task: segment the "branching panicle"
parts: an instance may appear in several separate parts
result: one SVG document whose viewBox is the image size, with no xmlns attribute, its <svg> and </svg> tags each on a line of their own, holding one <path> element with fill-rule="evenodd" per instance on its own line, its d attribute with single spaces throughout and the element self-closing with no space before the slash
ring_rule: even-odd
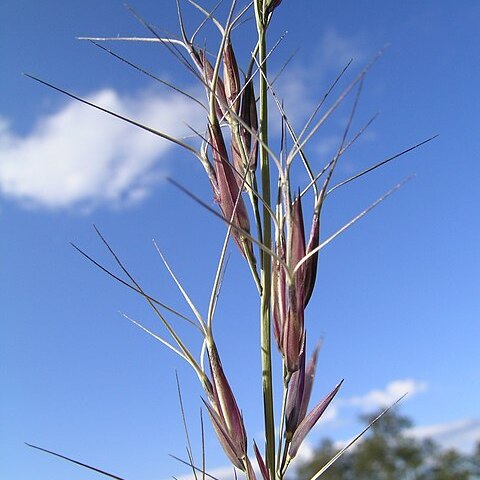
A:
<svg viewBox="0 0 480 480">
<path fill-rule="evenodd" d="M 74 245 L 77 250 L 101 270 L 145 299 L 167 332 L 168 341 L 125 315 L 129 321 L 176 353 L 192 367 L 206 393 L 204 404 L 220 444 L 234 467 L 244 473 L 248 480 L 256 480 L 257 475 L 250 459 L 247 434 L 242 413 L 222 363 L 214 333 L 213 322 L 225 270 L 229 241 L 232 236 L 250 271 L 259 296 L 260 344 L 264 429 L 264 454 L 253 441 L 253 451 L 262 480 L 284 480 L 290 462 L 297 454 L 306 436 L 322 416 L 339 391 L 343 380 L 309 411 L 319 349 L 317 345 L 307 364 L 307 325 L 306 310 L 315 288 L 319 251 L 400 188 L 405 181 L 397 185 L 328 237 L 322 239 L 321 224 L 325 203 L 334 191 L 430 141 L 432 137 L 332 185 L 337 167 L 343 156 L 371 123 L 372 118 L 352 138 L 350 135 L 364 80 L 380 53 L 356 76 L 324 112 L 324 105 L 350 66 L 351 60 L 336 77 L 300 131 L 296 131 L 274 87 L 268 71 L 269 58 L 284 36 L 268 51 L 268 30 L 278 8 L 288 8 L 288 3 L 281 0 L 254 0 L 237 10 L 237 0 L 232 0 L 225 22 L 218 11 L 220 2 L 210 11 L 195 0 L 188 0 L 189 7 L 201 12 L 202 20 L 189 38 L 184 22 L 183 4 L 176 0 L 179 28 L 178 38 L 165 38 L 135 12 L 128 8 L 153 37 L 149 38 L 130 37 L 88 38 L 94 44 L 114 57 L 201 106 L 206 113 L 205 126 L 192 128 L 200 147 L 95 104 L 34 76 L 27 76 L 78 101 L 155 135 L 185 150 L 201 162 L 211 186 L 215 208 L 173 179 L 168 180 L 207 210 L 225 222 L 227 230 L 219 258 L 206 314 L 197 307 L 155 243 L 156 249 L 193 316 L 193 320 L 146 293 L 98 229 L 97 233 L 121 272 L 118 276 Z M 187 91 L 148 72 L 134 63 L 100 45 L 99 41 L 128 41 L 155 42 L 163 46 L 196 78 L 206 95 L 198 98 Z M 334 156 L 319 170 L 308 146 L 311 139 L 357 88 L 346 127 Z M 244 69 L 239 65 L 234 30 L 243 25 L 248 12 L 255 16 L 256 37 L 247 48 L 253 53 Z M 203 421 L 201 416 L 202 446 L 202 466 L 196 466 L 185 418 L 184 407 L 178 382 L 179 398 L 187 442 L 187 460 L 178 460 L 190 467 L 195 478 L 216 478 L 206 472 Z M 170 313 L 194 326 L 202 345 L 201 352 L 193 352 L 168 318 Z M 280 418 L 275 410 L 274 395 L 272 332 L 282 370 L 281 386 L 283 390 Z M 220 37 L 214 56 L 199 46 L 196 40 L 207 22 L 215 25 L 215 35 Z M 276 154 L 269 137 L 272 112 L 268 107 L 272 99 L 278 111 L 281 130 L 280 153 Z M 308 182 L 300 188 L 293 183 L 298 162 Z M 115 479 L 122 480 L 114 475 L 52 452 L 43 450 Z M 310 480 L 316 480 L 344 453 L 343 449 Z M 304 195 L 311 191 L 314 206 L 306 207 Z M 249 318 L 244 320 L 247 329 L 253 325 Z M 219 319 L 215 326 L 229 320 Z M 272 196 L 272 184 L 277 190 Z"/>
</svg>

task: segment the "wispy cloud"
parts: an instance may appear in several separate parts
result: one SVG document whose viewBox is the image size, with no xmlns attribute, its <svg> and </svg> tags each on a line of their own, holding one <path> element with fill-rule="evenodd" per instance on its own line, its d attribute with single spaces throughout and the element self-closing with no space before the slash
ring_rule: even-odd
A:
<svg viewBox="0 0 480 480">
<path fill-rule="evenodd" d="M 408 430 L 407 434 L 415 438 L 423 439 L 428 438 L 435 440 L 438 444 L 444 448 L 452 448 L 469 454 L 473 449 L 476 443 L 480 441 L 480 419 L 464 419 L 451 422 L 428 425 L 414 427 Z"/>
<path fill-rule="evenodd" d="M 206 473 L 210 476 L 209 478 L 213 477 L 218 480 L 245 480 L 245 475 L 237 470 L 236 474 L 235 474 L 232 466 L 225 466 L 212 469 L 207 469 Z M 180 480 L 195 480 L 195 477 L 193 473 L 189 474 L 174 477 Z M 197 474 L 198 478 L 201 476 Z"/>
<path fill-rule="evenodd" d="M 365 413 L 371 413 L 383 409 L 392 405 L 401 397 L 407 393 L 406 399 L 409 399 L 416 395 L 424 392 L 428 389 L 428 385 L 424 382 L 412 379 L 391 380 L 383 389 L 373 389 L 361 395 L 350 397 L 337 399 L 329 408 L 324 415 L 314 431 L 316 432 L 318 437 L 317 431 L 323 427 L 336 428 L 351 421 L 351 411 L 347 413 L 346 409 L 355 410 L 359 408 Z M 308 444 L 306 448 L 306 456 L 312 453 L 312 445 Z M 337 442 L 340 449 L 346 442 L 342 440 Z"/>
<path fill-rule="evenodd" d="M 0 194 L 25 206 L 50 209 L 77 209 L 88 210 L 100 206 L 124 206 L 144 199 L 165 173 L 167 156 L 171 151 L 171 145 L 155 136 L 73 101 L 69 101 L 61 109 L 39 118 L 30 132 L 24 135 L 17 134 L 6 119 L 0 117 Z M 328 29 L 314 49 L 313 62 L 294 66 L 281 77 L 278 87 L 280 96 L 286 99 L 288 113 L 294 119 L 306 120 L 320 92 L 311 85 L 323 84 L 351 58 L 361 61 L 366 57 L 362 41 L 355 37 L 349 38 L 343 36 L 333 29 Z M 169 94 L 158 95 L 150 92 L 122 96 L 110 88 L 88 94 L 88 100 L 177 137 L 189 132 L 183 121 L 197 125 L 204 114 L 194 104 L 183 98 Z"/>
<path fill-rule="evenodd" d="M 62 209 L 74 207 L 89 209 L 101 205 L 120 206 L 139 201 L 146 196 L 165 171 L 165 161 L 171 150 L 171 145 L 158 137 L 74 101 L 69 101 L 63 108 L 39 119 L 30 133 L 22 136 L 16 134 L 5 119 L 0 119 L 0 192 L 3 196 L 19 202 L 23 205 L 53 209 Z M 87 96 L 90 101 L 155 128 L 177 136 L 185 134 L 187 130 L 183 120 L 196 125 L 201 113 L 198 107 L 187 100 L 173 95 L 142 93 L 128 96 L 119 94 L 112 89 L 104 89 Z"/>
<path fill-rule="evenodd" d="M 291 463 L 290 467 L 293 471 L 301 465 L 310 461 L 314 458 L 315 454 L 315 448 L 313 443 L 307 439 L 305 439 L 300 447 L 296 456 Z"/>
<path fill-rule="evenodd" d="M 231 465 L 207 470 L 207 473 L 218 480 L 245 480 L 245 475 L 237 470 L 236 476 Z M 291 464 L 290 468 L 293 470 L 299 465 L 312 459 L 314 455 L 314 445 L 307 440 L 304 442 L 299 450 L 297 455 Z M 174 477 L 180 480 L 195 480 L 195 476 L 192 473 Z M 253 466 L 258 478 L 260 478 L 260 473 L 255 459 L 251 459 Z"/>
<path fill-rule="evenodd" d="M 226 467 L 221 467 L 210 470 L 207 470 L 206 474 L 207 473 L 213 477 L 219 480 L 234 480 L 235 478 L 232 466 L 224 466 Z M 180 480 L 195 480 L 195 477 L 192 472 L 191 474 L 188 474 L 174 477 Z M 240 476 L 239 476 L 238 479 L 245 478 Z"/>
<path fill-rule="evenodd" d="M 389 383 L 382 389 L 374 389 L 362 395 L 341 400 L 342 405 L 347 405 L 359 407 L 365 411 L 370 411 L 389 406 L 399 399 L 402 395 L 407 394 L 407 398 L 412 398 L 413 396 L 426 391 L 428 387 L 426 383 L 412 379 L 405 379 L 401 380 L 396 380 Z"/>
<path fill-rule="evenodd" d="M 453 449 L 464 454 L 471 454 L 478 442 L 480 442 L 480 419 L 465 419 L 456 421 L 444 423 L 427 425 L 413 427 L 404 432 L 408 436 L 420 440 L 432 440 L 443 449 Z M 351 439 L 347 440 L 340 440 L 335 442 L 335 447 L 339 449 L 350 443 Z M 366 437 L 362 437 L 352 448 L 354 448 L 364 441 Z"/>
<path fill-rule="evenodd" d="M 235 475 L 232 466 L 225 466 L 212 469 L 207 469 L 207 473 L 218 480 L 245 480 L 245 475 L 241 472 L 237 470 Z M 305 440 L 299 450 L 296 457 L 291 463 L 290 468 L 293 470 L 299 465 L 312 459 L 314 455 L 314 446 L 309 440 Z M 195 480 L 193 473 L 174 477 L 180 480 Z M 260 478 L 260 472 L 255 458 L 251 458 L 252 465 L 258 478 Z"/>
</svg>

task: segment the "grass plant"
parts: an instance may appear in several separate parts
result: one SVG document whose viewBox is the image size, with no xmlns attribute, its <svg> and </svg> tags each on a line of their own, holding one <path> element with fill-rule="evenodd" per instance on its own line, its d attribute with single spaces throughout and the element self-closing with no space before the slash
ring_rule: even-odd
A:
<svg viewBox="0 0 480 480">
<path fill-rule="evenodd" d="M 342 379 L 313 407 L 309 406 L 319 347 L 307 360 L 307 334 L 305 316 L 308 304 L 314 291 L 319 255 L 324 247 L 401 187 L 406 180 L 400 182 L 330 236 L 325 237 L 321 228 L 324 205 L 335 191 L 431 140 L 427 139 L 336 183 L 334 173 L 343 155 L 368 127 L 373 119 L 355 133 L 351 132 L 365 77 L 380 53 L 339 93 L 327 109 L 326 103 L 335 93 L 350 64 L 341 71 L 300 130 L 295 129 L 275 89 L 275 78 L 270 75 L 268 67 L 274 48 L 270 49 L 269 28 L 279 8 L 296 8 L 294 1 L 256 0 L 243 5 L 233 0 L 223 22 L 217 15 L 217 8 L 210 11 L 193 0 L 188 0 L 189 7 L 199 10 L 205 18 L 192 34 L 188 33 L 183 20 L 183 6 L 176 0 L 180 36 L 169 38 L 161 36 L 154 27 L 132 10 L 149 34 L 144 38 L 84 38 L 110 54 L 202 106 L 206 118 L 204 127 L 192 141 L 174 137 L 92 103 L 34 76 L 30 77 L 77 100 L 145 130 L 188 151 L 204 168 L 217 209 L 175 180 L 171 182 L 225 223 L 226 231 L 206 312 L 201 312 L 178 279 L 160 249 L 155 245 L 159 255 L 191 311 L 190 318 L 149 295 L 127 269 L 98 229 L 98 234 L 123 274 L 117 275 L 75 245 L 77 250 L 106 273 L 144 298 L 164 325 L 167 334 L 161 336 L 129 319 L 178 355 L 191 366 L 205 393 L 203 403 L 219 442 L 235 470 L 243 472 L 247 479 L 283 480 L 304 439 L 322 416 L 341 388 Z M 252 445 L 244 424 L 243 414 L 223 366 L 213 324 L 229 245 L 231 238 L 248 266 L 252 281 L 258 293 L 259 313 L 259 338 L 263 399 L 264 443 Z M 108 42 L 155 42 L 160 44 L 194 75 L 205 91 L 204 99 L 194 97 L 182 89 L 147 72 L 104 46 Z M 350 99 L 352 104 L 349 117 L 335 155 L 318 171 L 305 147 L 339 106 Z M 250 18 L 256 24 L 256 37 L 250 46 L 251 57 L 245 66 L 239 67 L 232 32 Z M 193 351 L 177 331 L 171 320 L 172 315 L 194 325 L 203 342 L 201 352 Z M 206 23 L 213 24 L 220 34 L 214 53 L 203 48 L 199 37 Z M 205 469 L 205 461 L 196 465 L 187 432 L 189 464 L 196 478 L 213 478 Z M 272 122 L 279 124 L 282 135 L 280 149 L 275 148 L 269 137 Z M 293 168 L 302 168 L 307 180 L 304 184 L 294 184 Z M 272 362 L 281 362 L 282 377 L 278 383 L 273 377 Z M 112 478 L 120 477 L 61 455 L 53 453 Z M 274 387 L 280 383 L 281 411 L 275 410 Z M 320 477 L 343 453 L 344 448 L 310 480 Z M 271 121 L 272 105 L 279 114 Z"/>
</svg>

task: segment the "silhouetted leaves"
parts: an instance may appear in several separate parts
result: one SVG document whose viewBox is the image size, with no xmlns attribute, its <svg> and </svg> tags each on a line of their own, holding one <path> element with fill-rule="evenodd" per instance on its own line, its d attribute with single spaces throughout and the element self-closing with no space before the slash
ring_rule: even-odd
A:
<svg viewBox="0 0 480 480">
<path fill-rule="evenodd" d="M 480 441 L 477 446 L 477 450 L 472 456 L 464 455 L 454 450 L 441 450 L 437 444 L 430 439 L 419 440 L 407 435 L 407 429 L 411 427 L 412 423 L 410 419 L 390 410 L 382 419 L 373 425 L 364 440 L 360 442 L 349 451 L 321 476 L 322 480 L 402 480 L 406 479 L 425 480 L 475 480 L 480 472 Z M 333 442 L 326 438 L 320 444 L 311 460 L 301 465 L 297 470 L 297 480 L 304 480 L 309 478 L 331 459 L 338 451 Z M 377 414 L 361 418 L 368 424 Z"/>
</svg>

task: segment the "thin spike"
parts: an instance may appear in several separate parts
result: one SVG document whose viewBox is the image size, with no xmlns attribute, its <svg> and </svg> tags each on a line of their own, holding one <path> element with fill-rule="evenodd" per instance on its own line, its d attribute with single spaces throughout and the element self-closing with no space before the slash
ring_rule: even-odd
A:
<svg viewBox="0 0 480 480">
<path fill-rule="evenodd" d="M 284 109 L 282 102 L 280 102 L 276 93 L 273 87 L 273 82 L 271 83 L 266 79 L 268 87 L 270 90 L 282 118 L 282 140 L 286 141 L 285 140 L 285 136 L 283 123 L 285 124 L 293 141 L 295 145 L 299 146 L 299 138 L 295 132 Z M 315 201 L 318 197 L 318 191 L 310 164 L 305 154 L 303 149 L 300 148 L 298 152 L 301 158 L 305 168 L 313 186 L 315 193 Z M 290 165 L 293 160 L 292 157 L 290 161 L 286 158 L 285 162 L 286 164 L 286 168 L 290 168 Z M 282 152 L 284 152 L 284 156 L 287 157 L 287 154 L 282 147 Z"/>
<path fill-rule="evenodd" d="M 189 43 L 184 24 L 183 17 L 181 9 L 179 0 L 175 0 L 176 5 L 179 24 L 182 37 L 183 41 L 185 44 Z"/>
<path fill-rule="evenodd" d="M 196 29 L 192 35 L 190 40 L 192 44 L 193 43 L 197 35 L 203 27 L 208 21 L 212 19 L 213 15 L 218 8 L 223 2 L 223 0 L 220 0 L 212 9 L 209 13 L 210 14 L 206 15 L 204 19 Z"/>
<path fill-rule="evenodd" d="M 300 49 L 298 47 L 286 60 L 282 65 L 282 66 L 279 70 L 273 77 L 270 83 L 273 86 L 281 76 L 286 69 L 286 68 L 296 56 Z"/>
<path fill-rule="evenodd" d="M 227 247 L 230 237 L 232 227 L 228 224 L 227 230 L 221 251 L 218 263 L 213 285 L 208 309 L 207 320 L 207 324 L 210 329 L 211 327 L 215 310 L 216 302 L 217 297 L 218 299 L 219 289 L 221 284 L 222 272 L 226 256 Z"/>
<path fill-rule="evenodd" d="M 223 286 L 226 273 L 230 257 L 231 254 L 229 253 L 226 259 L 223 269 L 221 273 L 220 279 L 217 291 L 215 298 L 213 313 L 213 315 L 214 315 L 218 301 L 218 300 L 220 296 L 221 290 Z"/>
<path fill-rule="evenodd" d="M 174 43 L 179 45 L 184 46 L 183 42 L 177 39 L 169 38 L 145 37 L 96 37 L 84 36 L 80 36 L 75 39 L 82 41 L 97 41 L 95 42 L 104 41 L 130 41 L 135 42 L 158 43 Z"/>
<path fill-rule="evenodd" d="M 24 444 L 32 448 L 49 454 L 63 459 L 67 461 L 83 467 L 96 472 L 113 479 L 118 480 L 126 480 L 123 478 L 105 471 L 100 469 L 63 455 L 46 449 L 29 443 Z"/>
<path fill-rule="evenodd" d="M 262 476 L 263 480 L 270 480 L 270 476 L 264 460 L 260 452 L 256 443 L 255 441 L 254 443 L 254 451 L 258 465 L 260 471 Z"/>
<path fill-rule="evenodd" d="M 203 474 L 212 480 L 220 480 L 220 479 L 208 473 L 204 470 L 188 462 L 173 454 L 169 454 L 170 457 L 187 466 L 195 468 L 195 470 Z"/>
<path fill-rule="evenodd" d="M 127 287 L 164 309 L 176 315 L 189 323 L 193 326 L 198 329 L 199 328 L 197 324 L 187 317 L 174 309 L 156 299 L 133 286 L 110 271 L 73 243 L 70 243 L 71 246 L 92 263 L 101 270 L 117 281 L 123 285 Z"/>
<path fill-rule="evenodd" d="M 317 131 L 333 113 L 353 89 L 366 75 L 383 53 L 384 49 L 382 49 L 373 59 L 357 76 L 350 84 L 340 95 L 334 103 L 320 119 L 316 123 L 312 128 L 310 132 L 301 140 L 300 146 L 295 149 L 292 149 L 291 156 L 295 156 L 298 152 L 298 148 L 303 148 L 305 145 L 313 136 Z"/>
<path fill-rule="evenodd" d="M 188 428 L 186 418 L 181 389 L 178 373 L 179 372 L 175 371 L 175 375 L 177 387 L 178 398 L 181 412 L 182 422 L 184 429 L 185 436 L 187 441 L 187 452 L 189 459 L 193 466 L 194 462 L 193 452 L 192 448 Z M 194 476 L 196 480 L 197 480 L 196 471 L 192 466 Z"/>
<path fill-rule="evenodd" d="M 284 261 L 275 254 L 271 249 L 267 247 L 256 239 L 251 235 L 234 224 L 214 209 L 207 204 L 201 199 L 179 183 L 168 176 L 167 180 L 173 185 L 218 218 L 219 218 L 228 225 L 231 225 L 233 229 L 235 229 L 244 236 L 251 240 L 254 243 L 264 252 L 281 263 L 281 265 L 288 269 L 288 268 Z"/>
<path fill-rule="evenodd" d="M 119 114 L 86 100 L 52 84 L 27 73 L 24 73 L 25 76 L 59 92 L 69 97 L 87 105 L 110 115 L 151 133 L 179 146 L 180 146 L 189 151 L 198 157 L 199 154 L 195 148 L 182 141 L 163 132 L 154 129 L 129 118 Z"/>
<path fill-rule="evenodd" d="M 182 353 L 161 337 L 155 334 L 149 330 L 141 324 L 127 315 L 121 312 L 120 312 L 122 316 L 138 327 L 146 333 L 153 337 L 154 338 L 159 341 L 168 348 L 170 349 L 182 358 L 188 362 L 188 360 Z"/>
<path fill-rule="evenodd" d="M 329 244 L 333 240 L 363 217 L 387 198 L 398 190 L 407 182 L 413 178 L 413 176 L 409 176 L 401 182 L 396 185 L 388 191 L 368 207 L 343 226 L 319 245 L 319 246 L 311 251 L 304 257 L 297 264 L 294 269 L 294 273 L 295 272 L 313 255 Z"/>
<path fill-rule="evenodd" d="M 183 342 L 175 330 L 166 319 L 151 300 L 144 295 L 143 295 L 147 302 L 164 325 L 177 344 L 189 363 L 197 374 L 205 389 L 209 394 L 209 384 L 205 375 L 189 350 Z M 97 233 L 118 264 L 128 277 L 143 294 L 144 292 L 140 285 L 135 280 L 123 264 L 115 252 L 106 239 L 95 225 L 94 227 Z"/>
<path fill-rule="evenodd" d="M 315 407 L 311 411 L 300 424 L 294 433 L 288 452 L 289 458 L 294 458 L 296 455 L 302 443 L 306 436 L 321 417 L 328 407 L 336 395 L 343 384 L 343 379 L 319 404 Z"/>
<path fill-rule="evenodd" d="M 349 183 L 382 166 L 410 152 L 424 145 L 437 138 L 439 135 L 437 134 L 413 146 L 406 149 L 401 152 L 394 155 L 370 167 L 339 183 L 327 191 L 327 195 L 331 193 L 337 189 Z"/>
<path fill-rule="evenodd" d="M 96 225 L 93 225 L 94 228 L 97 234 L 108 250 L 113 257 L 116 262 L 122 270 L 137 288 L 141 290 L 140 286 L 139 285 L 135 280 L 118 256 L 109 243 L 100 231 Z"/>
<path fill-rule="evenodd" d="M 323 467 L 315 474 L 309 480 L 316 480 L 324 473 L 355 443 L 379 420 L 389 411 L 399 403 L 407 394 L 407 393 L 404 394 L 390 406 L 382 412 L 365 428 L 353 439 L 344 447 Z"/>
<path fill-rule="evenodd" d="M 321 108 L 324 104 L 335 87 L 353 62 L 351 58 L 339 73 L 335 79 L 331 84 L 320 101 L 315 108 L 307 121 L 299 135 L 300 139 L 305 133 Z"/>
<path fill-rule="evenodd" d="M 342 136 L 340 145 L 334 158 L 329 169 L 328 174 L 325 180 L 315 207 L 315 211 L 318 212 L 322 209 L 326 194 L 327 189 L 337 165 L 339 160 L 354 118 L 355 114 L 363 87 L 364 77 L 359 79 L 359 85 L 355 97 L 350 113 L 347 124 L 345 128 Z"/>
<path fill-rule="evenodd" d="M 225 30 L 221 23 L 213 16 L 213 14 L 218 7 L 223 3 L 223 0 L 222 0 L 215 5 L 212 11 L 209 12 L 196 2 L 193 0 L 188 0 L 191 5 L 192 5 L 205 15 L 207 21 L 209 18 L 219 30 L 221 35 L 223 36 L 225 34 Z"/>
<path fill-rule="evenodd" d="M 114 57 L 130 66 L 136 70 L 158 82 L 177 92 L 196 103 L 205 110 L 207 110 L 206 106 L 200 101 L 196 98 L 173 84 L 160 78 L 144 69 L 135 64 L 123 57 L 93 40 L 89 41 L 97 47 L 101 49 Z"/>
<path fill-rule="evenodd" d="M 314 178 L 311 182 L 304 187 L 300 194 L 300 198 L 304 196 L 312 186 L 313 184 L 317 182 L 322 175 L 328 170 L 332 163 L 335 159 L 336 155 L 342 156 L 361 136 L 374 121 L 378 117 L 379 113 L 377 113 L 369 119 L 347 143 L 341 150 L 341 151 L 336 153 L 333 159 L 330 160 Z"/>
<path fill-rule="evenodd" d="M 191 464 L 191 467 L 193 475 L 195 480 L 198 480 L 197 474 L 196 470 L 194 466 L 194 463 L 191 451 L 189 451 L 188 446 L 186 449 L 188 458 Z"/>
<path fill-rule="evenodd" d="M 205 480 L 206 474 L 205 476 L 206 464 L 206 460 L 205 439 L 205 434 L 203 416 L 203 411 L 201 407 L 200 410 L 200 418 L 201 438 L 202 460 L 202 475 L 203 479 L 201 480 Z"/>
<path fill-rule="evenodd" d="M 164 40 L 148 22 L 143 18 L 130 6 L 126 5 L 127 8 L 134 17 L 148 30 L 157 38 L 159 42 L 163 44 L 180 62 L 182 64 L 196 77 L 201 78 L 197 72 L 193 66 L 192 66 L 187 58 L 178 48 L 178 46 L 183 46 L 188 52 L 190 47 L 192 46 L 180 41 L 174 42 L 165 42 Z"/>
<path fill-rule="evenodd" d="M 175 275 L 173 271 L 169 265 L 166 259 L 155 240 L 153 240 L 154 247 L 162 260 L 167 270 L 177 286 L 179 290 L 191 309 L 203 329 L 205 329 L 205 323 L 199 311 L 184 288 Z"/>
</svg>

